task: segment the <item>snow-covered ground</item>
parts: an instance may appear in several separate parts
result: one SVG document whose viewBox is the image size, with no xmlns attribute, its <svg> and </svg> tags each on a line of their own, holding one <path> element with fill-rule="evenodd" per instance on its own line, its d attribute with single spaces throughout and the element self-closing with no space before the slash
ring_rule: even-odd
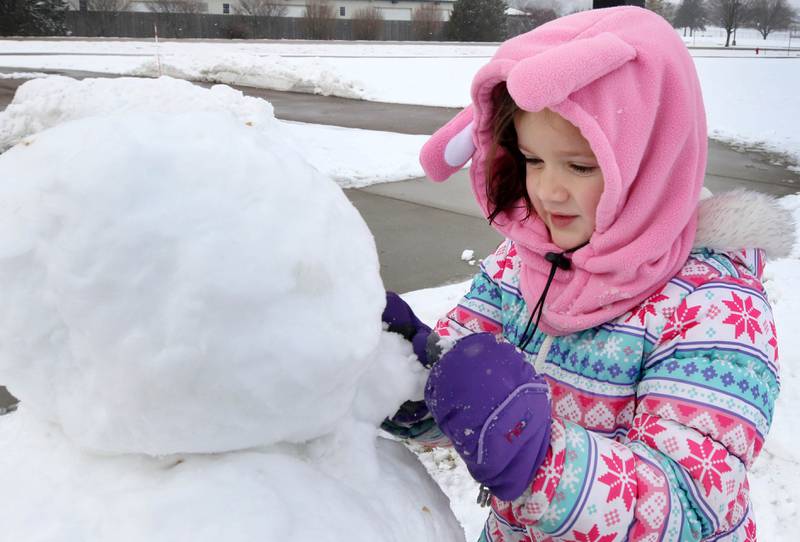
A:
<svg viewBox="0 0 800 542">
<path fill-rule="evenodd" d="M 78 69 L 108 73 L 153 76 L 164 74 L 183 79 L 314 93 L 383 102 L 458 107 L 468 104 L 471 77 L 496 51 L 496 44 L 423 44 L 346 42 L 342 43 L 266 42 L 171 40 L 157 44 L 151 41 L 0 40 L 0 66 L 17 69 Z M 796 100 L 796 89 L 800 87 L 800 51 L 770 51 L 756 56 L 753 49 L 725 49 L 719 47 L 719 29 L 711 29 L 686 41 L 696 41 L 699 47 L 690 49 L 695 59 L 704 92 L 710 134 L 716 138 L 746 145 L 758 145 L 768 150 L 786 153 L 800 164 L 800 134 L 796 119 L 800 117 L 800 100 Z M 739 45 L 786 47 L 789 34 L 776 32 L 765 43 L 754 31 L 742 30 L 736 38 Z M 12 53 L 43 53 L 39 55 L 16 55 Z"/>
<path fill-rule="evenodd" d="M 233 327 L 221 317 L 238 311 L 223 294 L 207 301 L 212 310 L 179 303 L 180 297 L 157 299 L 159 271 L 170 271 L 170 250 L 184 250 L 197 269 L 171 269 L 245 295 L 264 281 L 262 246 L 287 248 L 290 255 L 275 266 L 301 259 L 289 225 L 265 226 L 272 239 L 237 235 L 224 210 L 248 203 L 254 179 L 272 180 L 285 155 L 301 156 L 280 180 L 285 186 L 312 172 L 305 163 L 344 186 L 419 174 L 409 169 L 424 138 L 360 131 L 304 125 L 276 121 L 270 105 L 223 86 L 205 90 L 171 78 L 74 81 L 52 76 L 25 84 L 16 103 L 0 116 L 0 151 L 16 146 L 0 156 L 1 201 L 32 205 L 31 187 L 19 180 L 34 178 L 48 196 L 34 214 L 4 211 L 0 217 L 0 269 L 5 291 L 26 293 L 1 309 L 0 328 L 11 322 L 33 344 L 62 353 L 34 371 L 0 351 L 0 380 L 26 401 L 18 413 L 0 418 L 0 484 L 16 488 L 18 497 L 0 508 L 4 536 L 30 541 L 30 529 L 44 529 L 41 540 L 181 540 L 180 529 L 191 522 L 207 529 L 193 540 L 309 539 L 386 539 L 388 530 L 405 539 L 456 540 L 445 504 L 402 448 L 373 438 L 378 412 L 396 397 L 362 395 L 385 381 L 401 381 L 407 375 L 390 364 L 402 357 L 402 347 L 364 332 L 384 354 L 370 376 L 362 354 L 342 355 L 352 407 L 335 403 L 329 415 L 340 418 L 330 433 L 315 426 L 310 444 L 276 426 L 264 430 L 285 439 L 260 445 L 211 443 L 221 454 L 175 453 L 156 458 L 129 452 L 145 441 L 156 447 L 170 440 L 209 442 L 199 434 L 164 430 L 177 419 L 162 414 L 178 400 L 186 401 L 175 417 L 205 408 L 210 420 L 242 405 L 198 401 L 206 393 L 188 394 L 169 386 L 170 379 L 187 380 L 181 350 L 160 352 L 157 342 L 205 320 L 210 337 L 225 330 L 251 338 L 248 325 Z M 375 55 L 367 58 L 319 58 L 253 54 L 248 43 L 230 45 L 247 49 L 229 53 L 222 44 L 168 43 L 160 48 L 184 48 L 160 58 L 168 68 L 208 67 L 196 78 L 252 84 L 269 80 L 280 68 L 294 87 L 334 94 L 356 90 L 365 98 L 410 103 L 440 100 L 442 105 L 463 105 L 470 76 L 492 53 L 492 46 L 370 46 L 286 44 L 297 55 L 330 54 Z M 752 477 L 761 541 L 788 542 L 796 538 L 788 528 L 800 522 L 800 439 L 792 426 L 792 415 L 800 406 L 800 337 L 793 331 L 799 324 L 800 249 L 793 258 L 768 264 L 767 284 L 777 320 L 782 358 L 782 391 L 772 431 Z M 717 135 L 800 155 L 800 140 L 792 123 L 800 114 L 794 89 L 800 88 L 797 60 L 756 58 L 697 58 L 712 130 Z M 450 507 L 463 525 L 468 540 L 476 539 L 486 512 L 475 505 L 476 486 L 452 452 L 415 450 L 451 500 Z M 152 62 L 150 44 L 119 42 L 126 47 L 142 46 L 146 58 L 115 56 L 0 56 L 0 65 L 29 69 L 61 67 L 128 73 Z M 208 205 L 213 219 L 195 231 L 221 234 L 202 241 L 174 235 L 159 225 L 185 219 L 176 206 L 189 183 L 206 183 L 208 200 L 191 200 L 187 205 Z M 311 355 L 302 381 L 248 372 L 260 394 L 277 387 L 277 396 L 296 400 L 297 390 L 331 389 L 330 366 Z M 431 322 L 447 311 L 468 286 L 459 284 L 405 294 L 423 320 Z M 137 361 L 176 363 L 154 395 L 101 395 L 101 406 L 86 407 L 87 391 L 145 389 L 147 374 Z M 138 227 L 115 239 L 112 227 L 132 201 L 135 209 L 161 208 L 160 220 L 146 213 L 128 218 Z M 214 178 L 230 175 L 231 156 L 238 156 L 233 185 L 210 204 Z M 0 41 L 0 53 L 32 45 L 62 49 L 64 42 Z M 110 302 L 108 296 L 127 284 L 140 310 Z M 122 343 L 130 355 L 120 359 L 107 343 L 110 331 L 129 334 Z M 115 52 L 116 43 L 70 42 L 90 53 Z M 227 235 L 230 261 L 206 262 Z M 65 189 L 64 179 L 87 181 L 89 189 L 75 194 Z M 166 336 L 148 337 L 148 330 L 164 322 L 155 317 L 170 318 Z M 93 230 L 79 231 L 76 215 L 94 214 Z M 46 250 L 66 241 L 56 233 L 72 230 L 72 250 Z M 162 263 L 162 268 L 139 270 L 141 253 Z M 16 307 L 24 307 L 36 325 L 21 327 Z M 240 151 L 250 139 L 270 142 L 256 152 Z M 783 199 L 800 219 L 800 195 Z M 22 220 L 36 220 L 31 236 L 19 235 Z M 299 276 L 317 279 L 316 270 L 299 263 Z M 343 343 L 350 329 L 324 329 Z M 141 325 L 120 330 L 113 327 L 123 317 Z M 352 229 L 327 228 L 325 235 L 352 235 Z M 95 248 L 104 256 L 95 267 L 88 266 Z M 125 426 L 112 423 L 122 411 L 130 418 Z M 340 256 L 332 254 L 318 265 L 338 264 Z M 149 423 L 163 430 L 155 435 L 143 432 Z M 120 366 L 102 369 L 104 360 L 119 360 Z M 192 347 L 214 349 L 192 336 Z M 219 529 L 234 515 L 234 531 Z M 303 295 L 288 289 L 287 299 L 298 301 Z M 230 340 L 216 349 L 237 350 Z M 207 312 L 219 315 L 219 322 L 203 318 Z M 250 385 L 223 378 L 222 385 Z M 231 429 L 229 443 L 243 437 Z M 104 185 L 123 186 L 116 195 Z M 75 378 L 56 378 L 56 369 Z M 344 149 L 359 150 L 342 160 Z M 243 341 L 241 350 L 261 343 Z M 123 398 L 138 408 L 123 409 Z M 282 218 L 285 205 L 272 210 Z M 35 259 L 25 247 L 37 246 Z M 90 410 L 84 421 L 79 405 Z M 91 524 L 95 538 L 84 537 Z M 257 310 L 260 297 L 248 302 Z M 354 538 L 354 524 L 364 528 Z"/>
</svg>

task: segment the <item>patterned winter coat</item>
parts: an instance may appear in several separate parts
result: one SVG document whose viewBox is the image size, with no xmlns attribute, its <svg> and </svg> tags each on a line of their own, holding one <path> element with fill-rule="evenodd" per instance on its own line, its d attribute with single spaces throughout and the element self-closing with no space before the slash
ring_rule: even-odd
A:
<svg viewBox="0 0 800 542">
<path fill-rule="evenodd" d="M 728 252 L 700 249 L 693 251 L 680 272 L 638 306 L 606 324 L 566 336 L 552 337 L 538 331 L 524 352 L 549 384 L 553 416 L 551 446 L 529 489 L 513 503 L 495 500 L 480 541 L 566 541 L 585 542 L 717 540 L 755 542 L 755 525 L 749 497 L 747 473 L 761 449 L 770 426 L 779 389 L 778 348 L 772 313 L 761 279 L 765 259 L 761 250 Z M 483 262 L 466 296 L 434 327 L 438 336 L 456 339 L 475 332 L 492 332 L 517 345 L 530 314 L 519 288 L 520 263 L 514 243 L 507 240 Z M 433 445 L 447 441 L 429 417 L 405 428 L 404 434 Z"/>
</svg>

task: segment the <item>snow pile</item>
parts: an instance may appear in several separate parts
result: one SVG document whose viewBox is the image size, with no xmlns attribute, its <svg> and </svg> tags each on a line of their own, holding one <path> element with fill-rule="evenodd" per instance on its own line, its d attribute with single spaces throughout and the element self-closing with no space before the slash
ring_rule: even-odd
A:
<svg viewBox="0 0 800 542">
<path fill-rule="evenodd" d="M 129 72 L 129 75 L 155 77 L 166 75 L 182 79 L 247 86 L 285 91 L 330 95 L 358 99 L 363 95 L 363 84 L 356 80 L 339 74 L 333 65 L 323 59 L 316 58 L 302 59 L 284 59 L 277 55 L 269 55 L 263 56 L 245 53 L 230 55 L 217 52 L 198 56 L 184 57 L 168 55 L 147 59 L 140 66 Z"/>
<path fill-rule="evenodd" d="M 216 85 L 206 89 L 189 82 L 164 76 L 158 79 L 122 78 L 89 78 L 80 81 L 62 76 L 52 76 L 44 79 L 28 81 L 19 87 L 11 104 L 0 115 L 0 153 L 9 148 L 25 137 L 66 121 L 121 112 L 167 112 L 226 111 L 257 131 L 271 131 L 281 128 L 283 137 L 302 150 L 304 158 L 343 187 L 357 187 L 424 176 L 418 160 L 419 151 L 428 136 L 400 134 L 278 121 L 275 117 L 272 105 L 263 99 L 250 97 L 225 85 Z"/>
<path fill-rule="evenodd" d="M 22 401 L 18 412 L 0 417 L 0 485 L 15 488 L 15 497 L 0 508 L 4 536 L 17 540 L 50 540 L 62 542 L 141 541 L 364 540 L 386 539 L 463 540 L 446 500 L 413 457 L 397 443 L 376 441 L 377 423 L 408 397 L 420 397 L 423 374 L 407 342 L 380 329 L 384 296 L 373 239 L 357 212 L 335 184 L 304 161 L 277 124 L 259 131 L 231 111 L 187 110 L 178 105 L 178 112 L 124 112 L 66 122 L 28 137 L 0 156 L 0 278 L 4 285 L 4 302 L 0 307 L 0 380 Z"/>
</svg>

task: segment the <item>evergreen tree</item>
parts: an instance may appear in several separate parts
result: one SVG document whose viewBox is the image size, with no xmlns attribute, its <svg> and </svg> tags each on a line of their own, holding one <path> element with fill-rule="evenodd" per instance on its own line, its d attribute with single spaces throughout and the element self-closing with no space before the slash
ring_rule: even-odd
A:
<svg viewBox="0 0 800 542">
<path fill-rule="evenodd" d="M 503 41 L 507 35 L 506 17 L 505 12 L 507 6 L 504 0 L 457 0 L 454 4 L 452 13 L 447 24 L 447 39 L 455 41 Z"/>
<path fill-rule="evenodd" d="M 65 23 L 66 12 L 69 5 L 63 0 L 0 0 L 0 35 L 64 35 L 68 32 Z"/>
</svg>

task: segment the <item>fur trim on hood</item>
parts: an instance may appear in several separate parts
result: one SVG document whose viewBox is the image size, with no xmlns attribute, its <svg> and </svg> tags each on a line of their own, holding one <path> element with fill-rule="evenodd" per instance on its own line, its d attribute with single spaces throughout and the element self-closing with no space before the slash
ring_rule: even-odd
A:
<svg viewBox="0 0 800 542">
<path fill-rule="evenodd" d="M 704 198 L 698 205 L 698 224 L 694 248 L 708 248 L 721 251 L 734 251 L 751 248 L 763 249 L 768 259 L 774 259 L 788 257 L 794 246 L 796 234 L 796 226 L 791 212 L 781 206 L 776 198 L 759 193 L 745 190 L 736 190 Z"/>
</svg>

